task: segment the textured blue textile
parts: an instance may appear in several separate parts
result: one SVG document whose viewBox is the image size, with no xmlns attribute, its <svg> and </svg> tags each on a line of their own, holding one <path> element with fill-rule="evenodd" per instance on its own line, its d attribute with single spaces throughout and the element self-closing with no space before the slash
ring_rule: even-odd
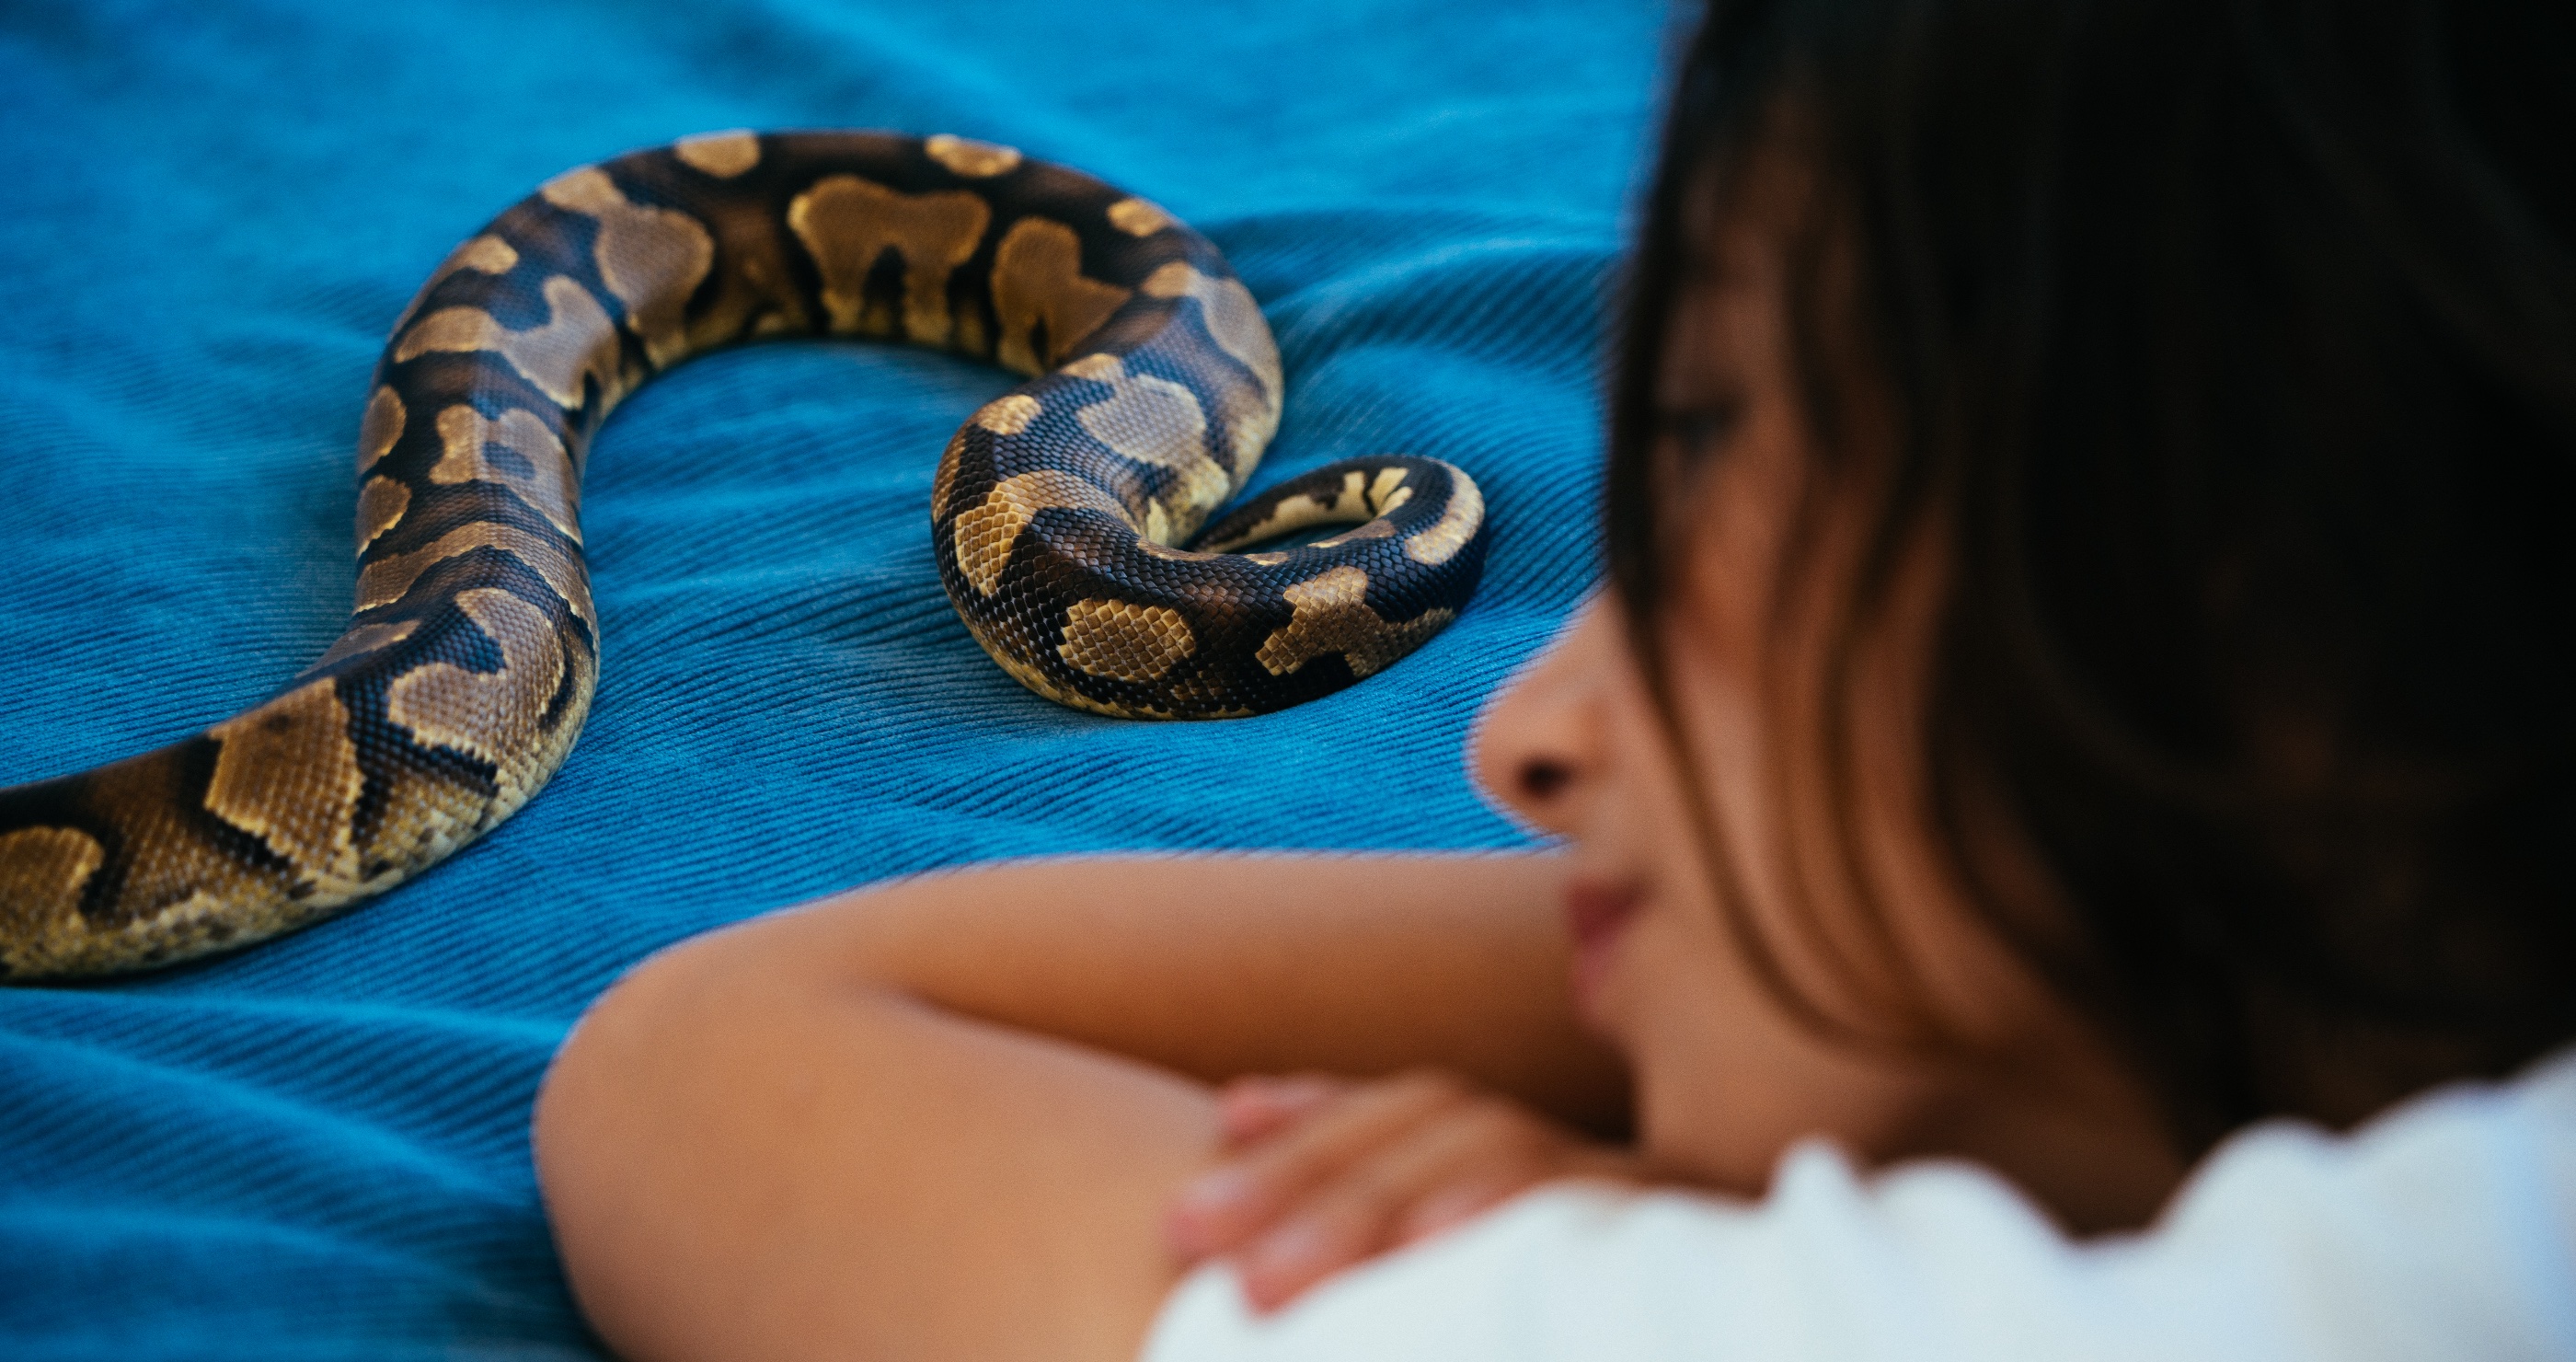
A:
<svg viewBox="0 0 2576 1362">
<path fill-rule="evenodd" d="M 872 879 L 978 858 L 1125 848 L 1500 846 L 1516 836 L 1465 783 L 1459 744 L 1478 700 L 1541 642 L 1592 580 L 1600 308 L 1645 146 L 1666 14 L 1657 3 L 1304 0 L 1297 4 L 596 0 L 0 1 L 0 467 L 0 785 L 60 774 L 176 739 L 262 699 L 338 634 L 350 594 L 351 450 L 371 362 L 405 300 L 452 244 L 558 169 L 700 129 L 862 125 L 978 135 L 1084 168 L 1172 207 L 1220 243 L 1268 311 L 1290 375 L 1286 419 L 1262 478 L 1389 448 L 1455 460 L 1487 489 L 1496 541 L 1475 605 L 1422 653 L 1350 692 L 1277 716 L 1222 724 L 1146 725 L 1077 715 L 1023 692 L 980 654 L 942 596 L 925 541 L 931 467 L 951 428 L 1011 380 L 969 363 L 855 343 L 759 347 L 710 357 L 635 396 L 596 444 L 584 510 L 606 655 L 589 730 L 551 787 L 511 823 L 425 878 L 343 919 L 226 961 L 105 987 L 0 991 L 0 1358 L 581 1357 L 594 1351 L 564 1292 L 535 1195 L 523 1126 L 539 1074 L 569 1021 L 625 967 L 684 935 Z"/>
</svg>

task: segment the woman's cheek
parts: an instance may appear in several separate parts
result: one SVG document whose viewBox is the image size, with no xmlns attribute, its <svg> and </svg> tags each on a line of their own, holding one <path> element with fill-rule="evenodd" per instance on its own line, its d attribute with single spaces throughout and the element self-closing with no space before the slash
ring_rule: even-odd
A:
<svg viewBox="0 0 2576 1362">
<path fill-rule="evenodd" d="M 1727 1123 L 1707 1120 L 1729 1082 L 1724 1072 L 1727 1029 L 1709 1006 L 1707 972 L 1681 950 L 1687 946 L 1668 921 L 1643 922 L 1625 943 L 1616 995 L 1615 1043 L 1628 1060 L 1637 1095 L 1638 1136 L 1647 1153 L 1698 1169 L 1707 1162 L 1705 1144 Z"/>
<path fill-rule="evenodd" d="M 1682 919 L 1689 905 L 1648 900 L 1619 942 L 1601 993 L 1605 1028 L 1630 1062 L 1641 1083 L 1666 1089 L 1698 1072 L 1708 1059 L 1711 970 L 1696 956 L 1706 948 Z"/>
</svg>

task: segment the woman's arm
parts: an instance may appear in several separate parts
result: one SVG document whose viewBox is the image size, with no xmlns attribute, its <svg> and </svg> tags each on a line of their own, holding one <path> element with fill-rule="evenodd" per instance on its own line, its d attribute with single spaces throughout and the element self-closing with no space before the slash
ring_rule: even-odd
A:
<svg viewBox="0 0 2576 1362">
<path fill-rule="evenodd" d="M 569 1274 L 590 1317 L 612 1344 L 635 1359 L 836 1357 L 1129 1358 L 1179 1269 L 1159 1231 L 1167 1199 L 1217 1151 L 1208 1083 L 1256 1070 L 1373 1074 L 1422 1065 L 1450 1069 L 1582 1125 L 1615 1128 L 1626 1099 L 1615 1061 L 1578 1030 L 1568 1007 L 1554 859 L 1518 857 L 1244 857 L 1024 863 L 897 883 L 707 936 L 654 959 L 604 997 L 567 1043 L 538 1103 L 536 1158 Z"/>
</svg>

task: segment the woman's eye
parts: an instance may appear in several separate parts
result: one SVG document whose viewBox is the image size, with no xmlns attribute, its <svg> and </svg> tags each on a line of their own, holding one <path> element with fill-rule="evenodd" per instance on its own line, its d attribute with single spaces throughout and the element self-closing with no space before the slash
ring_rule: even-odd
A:
<svg viewBox="0 0 2576 1362">
<path fill-rule="evenodd" d="M 1737 404 L 1727 402 L 1665 411 L 1662 419 L 1663 431 L 1678 456 L 1686 463 L 1713 456 L 1732 434 L 1739 415 Z"/>
</svg>

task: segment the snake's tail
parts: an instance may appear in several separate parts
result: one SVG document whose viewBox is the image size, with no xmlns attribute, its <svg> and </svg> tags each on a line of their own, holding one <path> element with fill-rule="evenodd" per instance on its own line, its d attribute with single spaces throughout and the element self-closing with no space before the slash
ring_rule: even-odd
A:
<svg viewBox="0 0 2576 1362">
<path fill-rule="evenodd" d="M 1363 528 L 1306 547 L 1326 549 L 1360 539 L 1401 537 L 1439 527 L 1438 538 L 1424 541 L 1414 560 L 1433 566 L 1446 562 L 1478 534 L 1484 520 L 1482 493 L 1464 471 L 1441 460 L 1394 455 L 1344 460 L 1319 467 L 1275 485 L 1199 532 L 1188 547 L 1201 553 L 1231 553 L 1255 548 L 1320 525 L 1351 525 Z M 1413 515 L 1400 516 L 1410 506 Z"/>
</svg>

